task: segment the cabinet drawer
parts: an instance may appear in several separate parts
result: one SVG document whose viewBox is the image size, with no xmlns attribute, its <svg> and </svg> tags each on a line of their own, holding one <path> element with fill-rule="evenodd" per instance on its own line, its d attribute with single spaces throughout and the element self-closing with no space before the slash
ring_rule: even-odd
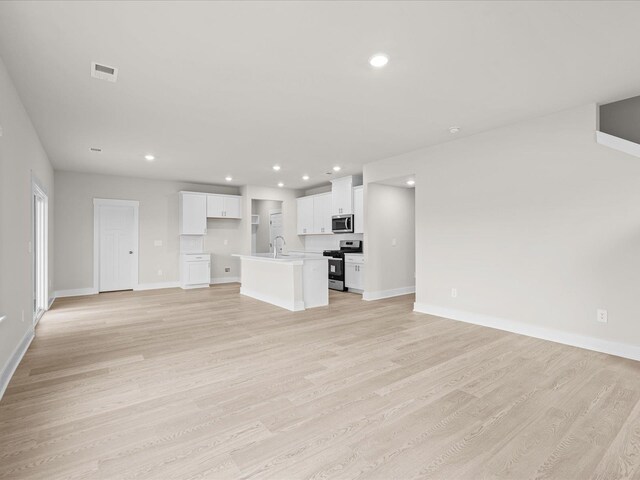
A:
<svg viewBox="0 0 640 480">
<path fill-rule="evenodd" d="M 345 254 L 345 263 L 349 263 L 364 264 L 364 256 L 362 255 Z"/>
<path fill-rule="evenodd" d="M 195 254 L 191 255 L 185 255 L 184 257 L 184 261 L 190 262 L 201 261 L 210 261 L 210 256 L 208 255 L 200 255 Z"/>
</svg>

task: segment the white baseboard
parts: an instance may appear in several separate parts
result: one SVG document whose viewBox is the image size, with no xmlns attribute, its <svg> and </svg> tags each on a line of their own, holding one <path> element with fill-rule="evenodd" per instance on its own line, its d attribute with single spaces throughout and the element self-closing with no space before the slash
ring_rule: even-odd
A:
<svg viewBox="0 0 640 480">
<path fill-rule="evenodd" d="M 139 284 L 132 290 L 136 291 L 153 290 L 157 289 L 176 288 L 180 286 L 179 282 L 175 281 L 170 281 L 166 282 L 157 282 L 151 283 Z"/>
<path fill-rule="evenodd" d="M 56 297 L 54 296 L 50 298 L 47 306 L 47 310 L 49 310 L 53 304 L 55 300 Z"/>
<path fill-rule="evenodd" d="M 213 284 L 235 283 L 240 283 L 240 277 L 217 277 L 215 278 L 211 278 L 210 283 Z"/>
<path fill-rule="evenodd" d="M 1 399 L 14 373 L 29 347 L 35 335 L 34 330 L 29 330 L 25 335 L 21 341 L 16 347 L 6 363 L 0 372 L 0 399 Z"/>
<path fill-rule="evenodd" d="M 421 303 L 414 303 L 414 311 L 449 319 L 492 328 L 572 346 L 635 360 L 640 360 L 640 346 L 622 343 L 556 330 L 492 316 Z"/>
<path fill-rule="evenodd" d="M 290 302 L 258 292 L 257 292 L 241 287 L 240 294 L 286 309 L 290 311 L 300 311 L 305 310 L 304 302 L 296 302 L 294 301 Z"/>
<path fill-rule="evenodd" d="M 180 288 L 184 289 L 182 290 L 196 289 L 209 288 L 211 284 L 207 283 L 203 283 L 204 284 L 202 284 L 180 285 Z"/>
<path fill-rule="evenodd" d="M 60 290 L 55 292 L 55 298 L 70 297 L 77 296 L 92 295 L 100 293 L 92 287 L 88 288 L 73 289 L 65 290 Z"/>
<path fill-rule="evenodd" d="M 370 291 L 364 291 L 363 295 L 363 299 L 368 301 L 381 299 L 404 295 L 415 293 L 415 286 L 409 286 L 388 290 L 368 292 Z"/>
</svg>

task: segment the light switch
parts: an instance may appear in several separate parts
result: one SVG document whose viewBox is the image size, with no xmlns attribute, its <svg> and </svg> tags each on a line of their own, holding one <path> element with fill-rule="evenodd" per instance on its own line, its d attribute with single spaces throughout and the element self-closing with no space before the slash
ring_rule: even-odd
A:
<svg viewBox="0 0 640 480">
<path fill-rule="evenodd" d="M 391 243 L 392 247 L 398 246 L 397 245 L 397 239 L 395 238 L 393 238 Z"/>
<path fill-rule="evenodd" d="M 155 240 L 154 242 L 154 246 L 157 247 L 161 247 L 163 244 L 162 240 Z"/>
</svg>

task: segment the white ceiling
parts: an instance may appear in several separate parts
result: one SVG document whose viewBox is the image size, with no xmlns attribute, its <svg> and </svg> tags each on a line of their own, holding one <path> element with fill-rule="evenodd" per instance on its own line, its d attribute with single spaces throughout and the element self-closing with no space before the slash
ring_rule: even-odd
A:
<svg viewBox="0 0 640 480">
<path fill-rule="evenodd" d="M 361 171 L 364 163 L 452 139 L 447 127 L 461 125 L 460 137 L 508 123 L 590 102 L 611 101 L 640 93 L 640 62 L 636 61 L 640 37 L 640 2 L 255 2 L 0 2 L 0 51 L 55 168 L 222 184 L 227 173 L 233 175 L 233 184 L 273 185 L 282 180 L 289 187 L 313 186 L 327 180 L 325 173 L 335 164 L 343 165 L 341 174 Z M 116 84 L 90 78 L 92 60 L 120 68 Z M 379 50 L 390 55 L 388 67 L 377 71 L 367 64 L 368 57 Z M 158 158 L 151 164 L 142 158 L 149 151 Z M 270 167 L 276 162 L 284 167 L 277 175 Z M 91 153 L 90 147 L 102 147 L 103 153 Z M 312 176 L 308 183 L 301 180 L 303 172 Z"/>
</svg>

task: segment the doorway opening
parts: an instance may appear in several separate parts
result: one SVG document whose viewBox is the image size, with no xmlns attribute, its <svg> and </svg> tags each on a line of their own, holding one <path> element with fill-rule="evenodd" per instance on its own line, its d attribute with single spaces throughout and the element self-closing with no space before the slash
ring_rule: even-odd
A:
<svg viewBox="0 0 640 480">
<path fill-rule="evenodd" d="M 138 213 L 139 201 L 103 199 L 94 199 L 94 291 L 101 292 L 132 290 L 138 286 Z"/>
<path fill-rule="evenodd" d="M 416 233 L 415 174 L 408 174 L 401 177 L 396 177 L 367 184 L 366 211 L 366 219 L 367 231 L 365 241 L 365 247 L 368 259 L 375 258 L 376 262 L 367 265 L 364 300 L 373 300 L 414 293 L 416 289 Z"/>
<path fill-rule="evenodd" d="M 275 237 L 283 235 L 282 201 L 266 200 L 253 200 L 252 202 L 252 226 L 251 249 L 251 254 L 269 253 L 273 253 L 275 246 Z M 278 242 L 278 253 L 282 253 L 283 246 L 282 242 Z"/>
<path fill-rule="evenodd" d="M 41 317 L 48 308 L 48 206 L 48 198 L 44 190 L 36 180 L 32 178 L 32 263 L 33 269 L 32 273 L 33 283 L 33 320 L 34 326 L 39 321 Z"/>
</svg>

